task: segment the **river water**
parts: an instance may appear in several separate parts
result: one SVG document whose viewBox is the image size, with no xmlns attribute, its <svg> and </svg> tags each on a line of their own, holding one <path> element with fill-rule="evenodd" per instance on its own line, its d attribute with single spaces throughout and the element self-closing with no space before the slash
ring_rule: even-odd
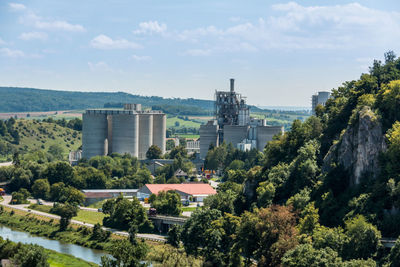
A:
<svg viewBox="0 0 400 267">
<path fill-rule="evenodd" d="M 102 251 L 88 248 L 72 244 L 66 243 L 56 240 L 51 240 L 43 237 L 33 236 L 26 232 L 22 232 L 14 230 L 10 228 L 0 225 L 0 236 L 4 239 L 8 239 L 14 242 L 28 243 L 37 244 L 47 249 L 53 250 L 58 252 L 71 255 L 84 260 L 98 264 L 102 263 L 101 262 L 101 257 L 107 254 Z"/>
</svg>

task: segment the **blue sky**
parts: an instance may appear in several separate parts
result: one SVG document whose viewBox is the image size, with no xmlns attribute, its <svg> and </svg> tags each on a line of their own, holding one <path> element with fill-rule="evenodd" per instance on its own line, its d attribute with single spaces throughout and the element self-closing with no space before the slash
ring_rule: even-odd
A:
<svg viewBox="0 0 400 267">
<path fill-rule="evenodd" d="M 230 77 L 236 78 L 237 90 L 248 97 L 248 102 L 255 105 L 286 106 L 309 106 L 311 94 L 319 90 L 329 90 L 338 86 L 344 81 L 358 78 L 362 72 L 366 72 L 374 59 L 382 59 L 386 50 L 393 50 L 400 55 L 400 2 L 396 0 L 364 1 L 334 1 L 330 0 L 308 1 L 242 1 L 228 0 L 224 1 L 206 0 L 135 1 L 131 0 L 105 1 L 83 0 L 53 1 L 48 0 L 16 1 L 6 1 L 0 0 L 0 86 L 18 86 L 51 89 L 89 91 L 123 91 L 136 94 L 172 97 L 212 99 L 215 89 L 222 90 L 228 89 Z"/>
</svg>

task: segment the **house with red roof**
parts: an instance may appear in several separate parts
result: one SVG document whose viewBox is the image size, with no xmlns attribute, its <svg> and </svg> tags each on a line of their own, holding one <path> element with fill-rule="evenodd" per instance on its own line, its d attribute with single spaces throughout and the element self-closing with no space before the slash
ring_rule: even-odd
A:
<svg viewBox="0 0 400 267">
<path fill-rule="evenodd" d="M 184 184 L 146 184 L 141 188 L 139 189 L 138 194 L 138 198 L 146 198 L 153 194 L 157 194 L 161 191 L 166 191 L 173 190 L 180 194 L 183 200 L 189 200 L 191 199 L 196 202 L 202 202 L 207 196 L 217 194 L 216 190 L 208 184 L 202 183 L 186 183 Z"/>
</svg>

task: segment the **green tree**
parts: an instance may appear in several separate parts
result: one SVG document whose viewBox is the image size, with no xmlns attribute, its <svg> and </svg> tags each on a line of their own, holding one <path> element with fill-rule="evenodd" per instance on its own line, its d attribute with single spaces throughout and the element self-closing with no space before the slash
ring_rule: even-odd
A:
<svg viewBox="0 0 400 267">
<path fill-rule="evenodd" d="M 147 213 L 144 207 L 142 206 L 137 198 L 135 198 L 131 201 L 127 199 L 120 196 L 114 199 L 110 199 L 105 202 L 102 207 L 104 214 L 108 215 L 103 220 L 103 225 L 119 229 L 123 229 L 127 230 L 130 226 L 135 225 L 142 231 L 146 229 L 151 231 L 152 227 L 151 223 L 147 217 Z"/>
<path fill-rule="evenodd" d="M 52 213 L 56 214 L 60 216 L 60 230 L 64 232 L 67 228 L 72 218 L 73 217 L 77 216 L 78 211 L 78 207 L 74 205 L 68 203 L 64 204 L 60 204 L 58 203 L 53 205 L 53 208 L 49 211 Z"/>
<path fill-rule="evenodd" d="M 168 232 L 167 239 L 167 243 L 173 246 L 174 247 L 179 248 L 180 244 L 181 235 L 182 231 L 182 227 L 179 225 L 172 225 L 169 230 Z"/>
<path fill-rule="evenodd" d="M 156 145 L 152 145 L 152 147 L 151 145 L 146 153 L 146 158 L 151 159 L 160 159 L 162 156 L 162 152 L 160 148 Z"/>
<path fill-rule="evenodd" d="M 344 256 L 347 259 L 357 258 L 364 259 L 375 256 L 376 253 L 380 245 L 380 241 L 381 235 L 379 231 L 375 226 L 367 222 L 364 216 L 360 215 L 346 221 L 345 224 L 346 234 L 349 238 L 348 242 L 345 246 L 344 252 L 346 252 Z"/>
<path fill-rule="evenodd" d="M 234 214 L 235 212 L 235 208 L 234 204 L 236 199 L 237 199 L 238 194 L 231 190 L 229 190 L 213 195 L 211 195 L 204 199 L 204 206 L 209 208 L 211 209 L 215 209 L 220 211 L 223 213 L 229 213 Z"/>
<path fill-rule="evenodd" d="M 266 207 L 272 204 L 273 199 L 275 195 L 275 186 L 272 184 L 274 183 L 268 182 L 267 181 L 265 182 L 260 183 L 259 187 L 256 189 L 258 202 L 259 207 Z"/>
<path fill-rule="evenodd" d="M 151 199 L 151 207 L 156 209 L 157 213 L 167 215 L 177 216 L 181 214 L 182 210 L 181 196 L 175 191 L 174 190 L 171 190 L 167 191 L 159 191 L 155 198 L 153 196 Z"/>
<path fill-rule="evenodd" d="M 134 245 L 124 238 L 123 240 L 114 241 L 114 244 L 111 246 L 110 253 L 114 258 L 110 258 L 104 255 L 101 259 L 101 267 L 128 267 L 145 266 L 148 264 L 143 261 L 148 252 L 148 247 L 144 241 L 138 242 Z"/>
<path fill-rule="evenodd" d="M 32 186 L 32 192 L 34 197 L 37 198 L 49 199 L 50 189 L 50 185 L 47 179 L 37 179 Z"/>
<path fill-rule="evenodd" d="M 38 245 L 28 244 L 30 245 L 24 245 L 19 248 L 17 253 L 16 253 L 12 259 L 13 261 L 14 262 L 18 264 L 18 266 L 25 267 L 45 267 L 49 266 L 49 263 L 47 262 L 48 256 L 43 247 L 42 247 Z"/>
<path fill-rule="evenodd" d="M 48 153 L 54 158 L 52 159 L 59 160 L 63 160 L 64 155 L 64 151 L 63 147 L 59 144 L 51 144 L 48 149 Z"/>
<path fill-rule="evenodd" d="M 191 217 L 185 222 L 182 233 L 181 238 L 184 245 L 185 251 L 189 254 L 198 255 L 198 247 L 205 247 L 207 244 L 207 236 L 206 232 L 209 227 L 213 221 L 221 217 L 221 212 L 217 210 L 213 209 L 214 210 L 208 209 L 204 209 L 200 210 L 193 212 Z"/>
<path fill-rule="evenodd" d="M 392 267 L 400 267 L 400 239 L 397 239 L 395 245 L 391 248 L 389 256 L 389 266 Z"/>
<path fill-rule="evenodd" d="M 302 244 L 297 246 L 293 249 L 285 253 L 284 257 L 282 259 L 282 266 L 289 267 L 336 267 L 341 266 L 341 259 L 335 251 L 329 248 L 325 248 L 317 249 L 313 248 L 311 244 Z"/>
</svg>

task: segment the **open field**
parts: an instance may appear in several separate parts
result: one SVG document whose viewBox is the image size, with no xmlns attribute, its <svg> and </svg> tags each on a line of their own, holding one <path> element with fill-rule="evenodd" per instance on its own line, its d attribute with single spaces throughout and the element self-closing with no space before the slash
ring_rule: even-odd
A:
<svg viewBox="0 0 400 267">
<path fill-rule="evenodd" d="M 199 128 L 201 124 L 202 123 L 192 121 L 188 120 L 190 121 L 183 120 L 177 117 L 167 117 L 167 128 L 184 128 L 182 127 L 191 128 Z M 179 126 L 176 126 L 176 122 L 180 123 L 179 124 Z"/>
<path fill-rule="evenodd" d="M 54 111 L 32 112 L 26 112 L 4 113 L 0 113 L 0 119 L 7 119 L 12 117 L 34 119 L 44 119 L 50 117 L 62 119 L 60 118 L 74 118 L 78 117 L 81 118 L 82 116 L 82 112 L 84 111 L 74 110 L 62 110 L 60 111 Z"/>
<path fill-rule="evenodd" d="M 78 213 L 79 214 L 71 219 L 76 220 L 91 224 L 95 224 L 98 223 L 102 225 L 103 219 L 105 215 L 103 213 L 99 212 L 91 211 L 87 210 L 83 210 L 79 209 Z M 50 213 L 51 206 L 33 204 L 28 207 L 32 209 L 48 213 Z"/>
<path fill-rule="evenodd" d="M 52 250 L 47 250 L 46 248 L 46 252 L 48 253 L 48 262 L 50 265 L 50 267 L 91 267 L 98 266 L 97 264 L 89 262 L 83 260 L 70 255 L 60 253 Z"/>
</svg>

